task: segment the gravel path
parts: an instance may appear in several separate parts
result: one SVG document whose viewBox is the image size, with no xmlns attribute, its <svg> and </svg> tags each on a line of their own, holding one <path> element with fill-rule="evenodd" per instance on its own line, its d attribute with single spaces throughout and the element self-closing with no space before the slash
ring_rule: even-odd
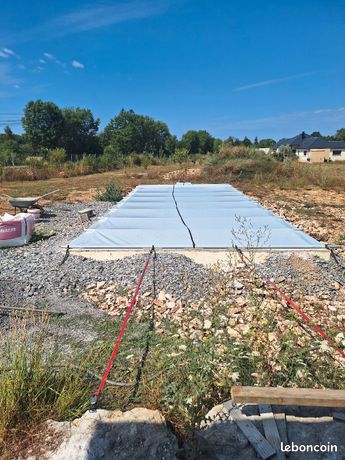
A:
<svg viewBox="0 0 345 460">
<path fill-rule="evenodd" d="M 147 256 L 143 254 L 115 261 L 99 261 L 71 255 L 63 265 L 61 264 L 65 251 L 63 246 L 80 234 L 87 225 L 81 223 L 78 212 L 86 207 L 90 207 L 95 210 L 97 216 L 101 216 L 111 207 L 111 203 L 95 202 L 93 203 L 72 204 L 60 203 L 46 208 L 48 219 L 36 225 L 35 231 L 37 236 L 31 243 L 24 247 L 4 249 L 0 250 L 0 304 L 9 306 L 13 305 L 20 306 L 28 304 L 49 304 L 51 308 L 79 313 L 91 308 L 78 298 L 78 294 L 86 285 L 96 281 L 108 281 L 124 287 L 133 287 L 140 274 Z M 157 265 L 157 288 L 182 299 L 196 300 L 208 295 L 209 275 L 206 269 L 183 256 L 171 254 L 158 254 Z M 152 289 L 152 263 L 143 285 L 143 290 Z M 56 234 L 46 239 L 43 238 L 53 232 Z"/>
</svg>

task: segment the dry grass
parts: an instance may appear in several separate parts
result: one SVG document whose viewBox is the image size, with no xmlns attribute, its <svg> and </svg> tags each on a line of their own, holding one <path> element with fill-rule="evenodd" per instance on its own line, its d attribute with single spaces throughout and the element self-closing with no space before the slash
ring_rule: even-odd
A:
<svg viewBox="0 0 345 460">
<path fill-rule="evenodd" d="M 37 320 L 28 314 L 23 318 L 14 318 L 11 323 L 11 329 L 10 334 L 0 340 L 0 360 L 1 364 L 0 379 L 0 455 L 2 459 L 6 454 L 7 446 L 12 445 L 14 437 L 16 439 L 49 418 L 59 419 L 76 417 L 80 415 L 87 409 L 92 387 L 87 379 L 83 366 L 86 362 L 79 363 L 80 368 L 75 369 L 73 359 L 68 359 L 60 352 L 58 336 L 51 336 L 49 330 L 49 320 L 43 315 Z"/>
<path fill-rule="evenodd" d="M 217 160 L 204 167 L 203 174 L 199 177 L 199 181 L 216 182 L 221 182 L 238 184 L 247 190 L 252 187 L 264 185 L 272 188 L 291 189 L 313 187 L 319 187 L 325 189 L 330 189 L 345 190 L 345 163 L 322 163 L 306 164 L 295 161 L 283 162 L 278 161 L 270 156 L 264 156 L 258 157 L 257 155 L 252 158 L 232 158 L 226 157 L 220 160 Z"/>
</svg>

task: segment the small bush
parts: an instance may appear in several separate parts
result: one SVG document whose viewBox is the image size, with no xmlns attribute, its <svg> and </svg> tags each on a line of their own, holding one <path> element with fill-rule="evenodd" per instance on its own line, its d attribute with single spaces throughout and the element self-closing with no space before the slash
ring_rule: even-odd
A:
<svg viewBox="0 0 345 460">
<path fill-rule="evenodd" d="M 118 150 L 117 148 L 111 145 L 105 147 L 104 152 L 99 158 L 99 162 L 102 169 L 107 170 L 121 169 L 124 165 L 124 161 L 123 156 Z"/>
<path fill-rule="evenodd" d="M 53 149 L 48 152 L 48 161 L 52 164 L 56 165 L 60 165 L 64 163 L 67 159 L 66 150 L 63 148 L 55 148 L 57 149 Z"/>
<path fill-rule="evenodd" d="M 172 157 L 172 161 L 175 162 L 182 164 L 183 163 L 188 160 L 189 155 L 188 150 L 184 148 L 179 148 L 181 149 L 176 149 L 176 150 Z"/>
<path fill-rule="evenodd" d="M 29 167 L 34 168 L 39 168 L 44 166 L 46 162 L 45 163 L 45 159 L 41 156 L 28 156 L 25 160 L 25 162 Z"/>
<path fill-rule="evenodd" d="M 233 146 L 231 147 L 224 147 L 220 149 L 219 156 L 222 158 L 230 157 L 231 158 L 243 158 L 248 157 L 249 153 L 249 149 L 247 147 L 243 146 Z"/>
<path fill-rule="evenodd" d="M 119 187 L 117 183 L 113 180 L 107 184 L 104 192 L 99 194 L 98 193 L 97 200 L 100 201 L 106 201 L 115 202 L 115 203 L 119 201 L 123 198 L 123 196 Z"/>
</svg>

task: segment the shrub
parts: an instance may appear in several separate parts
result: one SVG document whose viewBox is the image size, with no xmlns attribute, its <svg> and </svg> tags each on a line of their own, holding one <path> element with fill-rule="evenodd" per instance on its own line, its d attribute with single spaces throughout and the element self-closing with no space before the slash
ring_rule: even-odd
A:
<svg viewBox="0 0 345 460">
<path fill-rule="evenodd" d="M 103 193 L 99 193 L 97 197 L 97 200 L 102 201 L 118 202 L 119 201 L 123 198 L 123 196 L 119 187 L 117 183 L 113 180 L 106 185 L 105 190 Z"/>
<path fill-rule="evenodd" d="M 248 148 L 244 146 L 234 146 L 230 147 L 224 147 L 220 149 L 219 156 L 222 158 L 230 157 L 231 158 L 244 158 L 249 156 L 249 148 Z"/>
<path fill-rule="evenodd" d="M 55 165 L 60 165 L 66 161 L 67 159 L 66 150 L 63 148 L 57 148 L 55 149 L 49 150 L 48 155 L 48 161 L 51 163 Z"/>
<path fill-rule="evenodd" d="M 88 174 L 99 171 L 99 164 L 97 159 L 95 155 L 85 154 L 84 154 L 82 159 L 79 161 L 80 173 L 82 175 Z"/>
<path fill-rule="evenodd" d="M 105 147 L 104 152 L 99 159 L 100 164 L 102 168 L 107 170 L 120 169 L 124 166 L 124 161 L 123 156 L 119 151 L 117 148 L 112 145 L 110 145 Z"/>
<path fill-rule="evenodd" d="M 29 167 L 34 168 L 39 168 L 44 166 L 45 162 L 45 161 L 44 157 L 40 156 L 28 156 L 25 160 L 25 162 Z"/>
<path fill-rule="evenodd" d="M 185 148 L 178 148 L 180 149 L 176 149 L 176 150 L 172 157 L 172 161 L 175 162 L 182 164 L 183 162 L 187 161 L 187 160 L 189 156 L 188 150 Z"/>
</svg>

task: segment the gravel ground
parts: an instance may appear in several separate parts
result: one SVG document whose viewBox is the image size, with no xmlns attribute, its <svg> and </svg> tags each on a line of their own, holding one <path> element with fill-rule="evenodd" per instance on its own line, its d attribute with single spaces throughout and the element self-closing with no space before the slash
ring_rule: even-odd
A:
<svg viewBox="0 0 345 460">
<path fill-rule="evenodd" d="M 147 256 L 143 254 L 115 261 L 97 261 L 81 257 L 71 256 L 61 265 L 65 250 L 63 246 L 79 235 L 88 224 L 82 224 L 77 211 L 87 207 L 94 209 L 97 216 L 101 216 L 111 207 L 111 203 L 95 202 L 75 204 L 56 203 L 46 208 L 46 221 L 36 224 L 36 236 L 26 247 L 4 249 L 0 250 L 0 304 L 8 306 L 39 305 L 47 304 L 52 309 L 65 311 L 76 314 L 96 309 L 77 296 L 88 284 L 100 281 L 104 281 L 124 287 L 134 287 L 142 270 Z M 329 263 L 317 258 L 305 260 L 291 256 L 279 254 L 272 256 L 258 268 L 262 277 L 283 278 L 285 283 L 308 294 L 318 295 L 325 291 L 332 291 L 332 287 L 335 282 L 345 283 L 344 270 L 338 266 L 332 257 Z M 183 300 L 197 301 L 210 295 L 210 273 L 206 268 L 181 255 L 158 253 L 156 273 L 157 288 Z M 142 292 L 152 289 L 152 263 L 144 280 Z"/>
<path fill-rule="evenodd" d="M 345 285 L 345 270 L 331 257 L 329 261 L 325 261 L 317 257 L 312 257 L 304 258 L 283 254 L 277 254 L 268 258 L 265 263 L 258 266 L 258 271 L 263 278 L 272 278 L 277 281 L 285 283 L 291 288 L 299 289 L 305 295 L 321 295 L 327 292 L 330 294 L 330 299 L 334 298 L 339 288 L 338 284 Z"/>
<path fill-rule="evenodd" d="M 133 287 L 138 279 L 147 256 L 143 254 L 116 261 L 99 261 L 71 255 L 62 266 L 61 264 L 65 251 L 64 246 L 83 231 L 83 226 L 78 215 L 78 211 L 87 207 L 94 209 L 97 216 L 101 216 L 111 207 L 111 203 L 96 202 L 77 204 L 56 204 L 46 208 L 47 220 L 36 225 L 35 231 L 37 236 L 26 247 L 4 249 L 0 250 L 0 304 L 8 306 L 38 305 L 47 304 L 54 310 L 72 311 L 77 314 L 85 311 L 89 306 L 77 298 L 78 292 L 90 283 L 97 281 L 111 282 L 124 287 Z M 209 274 L 204 267 L 183 256 L 171 254 L 158 254 L 156 271 L 157 288 L 184 300 L 195 300 L 208 296 Z M 142 292 L 152 288 L 152 264 L 145 279 Z M 56 233 L 45 239 L 52 232 Z"/>
</svg>

